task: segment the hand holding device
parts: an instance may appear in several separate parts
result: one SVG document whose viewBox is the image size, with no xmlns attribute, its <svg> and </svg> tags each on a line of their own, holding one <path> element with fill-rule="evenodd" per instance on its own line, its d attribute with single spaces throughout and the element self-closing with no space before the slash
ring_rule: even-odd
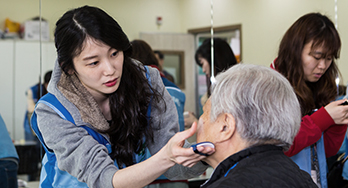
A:
<svg viewBox="0 0 348 188">
<path fill-rule="evenodd" d="M 348 100 L 346 100 L 346 101 L 340 104 L 341 105 L 348 105 Z"/>
<path fill-rule="evenodd" d="M 215 148 L 215 145 L 211 142 L 201 142 L 196 144 L 195 144 L 191 146 L 193 149 L 195 153 L 206 156 L 209 156 L 209 154 L 199 152 L 197 148 L 199 146 L 208 147 Z"/>
</svg>

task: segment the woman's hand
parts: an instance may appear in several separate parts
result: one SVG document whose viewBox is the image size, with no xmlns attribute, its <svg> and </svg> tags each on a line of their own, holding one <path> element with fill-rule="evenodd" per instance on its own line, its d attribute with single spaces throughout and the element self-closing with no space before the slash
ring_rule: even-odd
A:
<svg viewBox="0 0 348 188">
<path fill-rule="evenodd" d="M 191 167 L 195 165 L 198 162 L 207 157 L 199 154 L 196 154 L 191 147 L 189 148 L 183 148 L 184 142 L 185 144 L 185 139 L 186 139 L 192 136 L 196 131 L 197 127 L 197 122 L 193 123 L 193 124 L 191 128 L 181 132 L 176 133 L 168 142 L 164 148 L 166 152 L 165 152 L 169 159 L 174 163 L 180 164 L 184 166 Z M 214 153 L 216 149 L 208 147 L 198 146 L 197 149 L 199 152 L 204 153 L 210 155 Z"/>
<path fill-rule="evenodd" d="M 348 124 L 348 105 L 340 105 L 348 99 L 343 99 L 341 100 L 334 101 L 330 103 L 324 107 L 325 109 L 329 114 L 333 120 L 334 120 L 335 124 Z"/>
<path fill-rule="evenodd" d="M 113 175 L 112 183 L 115 188 L 120 187 L 143 187 L 149 184 L 177 163 L 187 167 L 192 167 L 198 162 L 207 157 L 194 152 L 192 147 L 188 148 L 183 148 L 186 139 L 193 135 L 196 131 L 197 127 L 197 123 L 194 123 L 190 129 L 180 132 L 176 133 L 167 143 L 162 149 L 151 157 L 144 161 L 119 170 Z M 215 149 L 208 147 L 197 146 L 197 151 L 210 155 L 214 153 Z"/>
<path fill-rule="evenodd" d="M 196 122 L 197 124 L 198 120 L 193 112 L 187 111 L 187 114 L 185 114 L 186 112 L 184 114 L 185 129 L 186 128 L 190 128 L 193 123 Z"/>
</svg>

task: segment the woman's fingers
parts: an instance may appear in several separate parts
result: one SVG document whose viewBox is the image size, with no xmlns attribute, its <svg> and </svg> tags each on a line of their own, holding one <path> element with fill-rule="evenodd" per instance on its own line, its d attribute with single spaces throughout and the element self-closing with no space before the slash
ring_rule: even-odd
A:
<svg viewBox="0 0 348 188">
<path fill-rule="evenodd" d="M 343 103 L 348 99 L 342 99 L 340 100 L 334 101 L 325 106 L 325 109 L 327 112 L 331 117 L 334 120 L 335 124 L 347 124 L 348 122 L 348 105 L 340 105 Z"/>
<path fill-rule="evenodd" d="M 184 166 L 191 167 L 206 157 L 205 155 L 201 155 L 194 152 L 192 147 L 188 148 L 183 148 L 186 139 L 192 136 L 196 133 L 197 129 L 197 124 L 195 121 L 192 126 L 188 129 L 184 131 L 178 133 L 171 138 L 167 145 L 167 150 L 169 157 L 170 155 L 170 160 L 178 164 L 180 164 Z M 210 147 L 197 146 L 197 150 L 202 153 L 209 155 L 213 154 L 215 151 L 215 149 Z"/>
<path fill-rule="evenodd" d="M 181 165 L 185 166 L 189 166 L 190 167 L 194 165 L 198 162 L 204 159 L 206 156 L 201 155 L 197 154 L 194 154 L 189 157 L 187 156 L 181 156 L 176 158 L 177 161 L 176 162 Z"/>
<path fill-rule="evenodd" d="M 172 139 L 178 143 L 185 142 L 183 141 L 190 137 L 194 135 L 197 129 L 197 124 L 196 122 L 192 124 L 191 128 L 188 129 L 184 131 L 180 132 L 179 132 L 175 135 L 174 135 Z"/>
<path fill-rule="evenodd" d="M 197 146 L 197 150 L 201 153 L 203 153 L 209 155 L 213 154 L 215 151 L 215 149 L 211 147 L 207 146 L 203 147 L 204 146 Z"/>
</svg>

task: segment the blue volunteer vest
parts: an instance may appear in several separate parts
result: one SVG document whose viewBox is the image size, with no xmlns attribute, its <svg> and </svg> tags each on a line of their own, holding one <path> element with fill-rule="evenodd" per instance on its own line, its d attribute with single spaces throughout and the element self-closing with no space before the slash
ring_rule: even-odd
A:
<svg viewBox="0 0 348 188">
<path fill-rule="evenodd" d="M 317 154 L 320 172 L 320 180 L 321 186 L 322 188 L 326 188 L 328 187 L 327 182 L 327 169 L 326 156 L 325 152 L 323 136 L 316 142 L 317 146 Z M 309 146 L 302 150 L 297 154 L 291 157 L 291 158 L 300 168 L 301 169 L 305 171 L 311 175 L 311 147 Z"/>
<path fill-rule="evenodd" d="M 179 120 L 180 131 L 184 131 L 185 129 L 185 125 L 183 113 L 184 113 L 184 109 L 186 97 L 184 93 L 173 83 L 168 80 L 167 78 L 163 77 L 161 77 L 163 83 L 166 89 L 171 96 L 176 106 L 177 111 Z"/>
<path fill-rule="evenodd" d="M 28 110 L 26 110 L 24 120 L 23 126 L 24 128 L 25 140 L 28 141 L 37 141 L 34 135 L 33 134 L 29 123 L 30 119 L 29 120 L 27 113 L 28 115 Z M 39 87 L 37 84 L 33 86 L 30 89 L 32 93 L 32 96 L 34 103 L 37 103 L 39 97 L 38 94 Z M 44 85 L 41 85 L 41 90 L 43 90 Z M 27 93 L 26 94 L 27 96 Z"/>
<path fill-rule="evenodd" d="M 43 147 L 46 152 L 42 160 L 42 164 L 40 178 L 40 188 L 48 188 L 53 187 L 58 188 L 63 187 L 69 187 L 86 188 L 88 187 L 86 183 L 78 181 L 77 178 L 69 174 L 68 172 L 60 170 L 57 163 L 56 157 L 53 151 L 49 148 L 47 146 L 44 141 L 40 131 L 37 125 L 37 116 L 35 110 L 31 118 L 31 125 L 33 130 L 37 136 Z M 53 94 L 47 93 L 38 101 L 36 105 L 42 103 L 53 109 L 62 119 L 67 120 L 74 124 L 75 124 L 74 120 L 71 115 L 68 111 L 59 101 Z M 112 151 L 111 145 L 105 137 L 91 128 L 87 126 L 78 126 L 85 129 L 98 143 L 104 145 L 108 150 L 109 155 Z M 136 164 L 150 157 L 144 152 L 142 155 L 134 154 L 134 160 Z M 146 72 L 146 77 L 151 86 L 151 79 L 149 75 L 149 71 L 147 66 L 145 66 Z M 151 114 L 151 101 L 147 111 L 147 117 L 149 118 Z M 114 161 L 114 165 L 118 166 L 116 161 Z M 144 149 L 148 150 L 147 148 Z"/>
<path fill-rule="evenodd" d="M 342 176 L 345 180 L 348 180 L 348 162 L 345 162 L 343 167 Z M 344 157 L 346 158 L 348 155 L 348 143 L 347 134 L 346 132 L 345 139 L 345 153 Z"/>
</svg>

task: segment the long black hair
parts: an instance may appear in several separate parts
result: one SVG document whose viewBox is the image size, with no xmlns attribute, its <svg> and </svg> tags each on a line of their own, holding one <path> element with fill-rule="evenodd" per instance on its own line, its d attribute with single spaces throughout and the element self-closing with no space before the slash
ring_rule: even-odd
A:
<svg viewBox="0 0 348 188">
<path fill-rule="evenodd" d="M 236 58 L 229 44 L 224 40 L 220 38 L 215 38 L 213 39 L 214 49 L 214 76 L 215 76 L 219 73 L 226 70 L 237 63 L 237 62 Z M 199 60 L 200 57 L 206 59 L 209 64 L 210 68 L 211 66 L 211 39 L 205 39 L 201 45 L 197 50 L 195 54 L 195 58 L 197 65 L 202 66 Z M 209 97 L 211 93 L 210 88 L 211 85 L 210 78 L 207 77 L 207 79 L 208 97 Z"/>
<path fill-rule="evenodd" d="M 59 66 L 68 76 L 70 70 L 75 70 L 73 62 L 73 58 L 82 52 L 86 38 L 89 37 L 97 41 L 100 41 L 109 46 L 117 50 L 124 52 L 124 62 L 121 82 L 118 89 L 113 93 L 109 95 L 109 101 L 112 121 L 108 130 L 103 132 L 109 134 L 112 147 L 111 158 L 116 159 L 120 169 L 124 165 L 128 166 L 134 164 L 133 158 L 133 154 L 141 152 L 144 148 L 145 143 L 144 139 L 145 137 L 147 142 L 153 141 L 153 128 L 150 117 L 147 117 L 147 110 L 152 100 L 153 107 L 158 107 L 155 102 L 159 102 L 164 99 L 159 93 L 153 89 L 144 75 L 144 67 L 133 62 L 130 57 L 132 50 L 129 40 L 118 23 L 110 16 L 102 10 L 96 7 L 84 6 L 67 12 L 57 21 L 55 32 L 55 45 L 57 49 Z"/>
</svg>

